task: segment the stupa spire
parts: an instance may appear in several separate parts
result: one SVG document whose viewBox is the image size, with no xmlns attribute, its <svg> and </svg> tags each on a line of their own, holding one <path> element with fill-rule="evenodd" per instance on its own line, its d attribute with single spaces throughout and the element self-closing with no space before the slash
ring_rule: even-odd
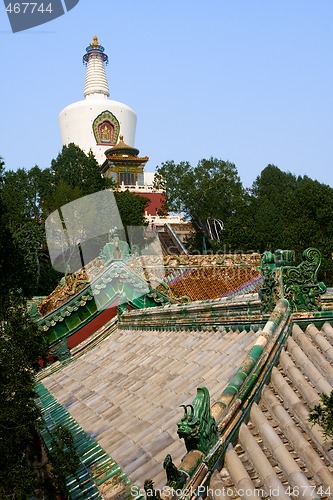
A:
<svg viewBox="0 0 333 500">
<path fill-rule="evenodd" d="M 109 97 L 109 91 L 105 68 L 105 63 L 108 64 L 108 57 L 104 52 L 104 47 L 99 42 L 97 36 L 94 36 L 92 41 L 86 49 L 86 53 L 83 57 L 83 62 L 86 64 L 87 68 L 84 90 L 84 96 L 88 98 L 97 94 Z"/>
</svg>

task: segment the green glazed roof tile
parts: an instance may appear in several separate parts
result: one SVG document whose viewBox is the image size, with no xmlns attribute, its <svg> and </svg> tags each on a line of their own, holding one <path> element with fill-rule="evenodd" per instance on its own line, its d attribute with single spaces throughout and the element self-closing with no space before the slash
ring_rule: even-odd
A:
<svg viewBox="0 0 333 500">
<path fill-rule="evenodd" d="M 52 440 L 52 431 L 55 426 L 59 424 L 63 425 L 71 432 L 74 439 L 74 446 L 80 458 L 80 465 L 75 475 L 67 477 L 67 484 L 70 499 L 95 499 L 102 498 L 98 488 L 112 478 L 117 480 L 115 484 L 123 484 L 123 490 L 122 494 L 124 498 L 130 496 L 125 493 L 133 484 L 126 474 L 116 462 L 104 451 L 102 447 L 83 430 L 71 416 L 65 408 L 61 406 L 41 382 L 37 382 L 35 389 L 38 396 L 38 403 L 42 411 L 44 421 L 40 428 L 40 434 L 46 446 L 51 448 Z"/>
</svg>

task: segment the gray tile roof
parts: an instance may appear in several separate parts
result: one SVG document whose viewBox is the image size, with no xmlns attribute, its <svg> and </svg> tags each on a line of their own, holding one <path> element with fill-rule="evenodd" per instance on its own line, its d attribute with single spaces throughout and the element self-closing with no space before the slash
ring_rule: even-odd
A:
<svg viewBox="0 0 333 500">
<path fill-rule="evenodd" d="M 215 472 L 211 481 L 211 499 L 224 497 L 216 495 L 222 490 L 226 498 L 277 498 L 282 499 L 299 498 L 310 499 L 319 498 L 328 499 L 333 497 L 333 451 L 329 449 L 330 443 L 324 441 L 321 428 L 317 425 L 310 424 L 308 420 L 309 411 L 320 401 L 320 393 L 324 392 L 328 393 L 332 390 L 333 380 L 332 354 L 333 336 L 333 327 L 327 321 L 319 331 L 314 325 L 309 325 L 304 332 L 297 324 L 293 325 L 292 333 L 280 355 L 278 365 L 273 368 L 269 385 L 264 386 L 259 402 L 252 405 L 249 422 L 241 424 L 237 443 L 230 444 L 225 456 L 224 467 L 219 473 Z M 246 495 L 240 496 L 245 489 Z"/>
<path fill-rule="evenodd" d="M 137 322 L 131 327 L 130 322 L 125 323 L 124 327 L 113 325 L 108 336 L 99 341 L 89 350 L 61 366 L 59 370 L 54 366 L 44 372 L 42 383 L 83 429 L 105 452 L 112 463 L 117 463 L 130 483 L 142 487 L 146 478 L 154 479 L 155 488 L 162 488 L 167 482 L 162 460 L 170 453 L 177 467 L 186 451 L 183 442 L 177 437 L 177 423 L 184 414 L 178 405 L 191 403 L 199 385 L 204 385 L 209 389 L 213 405 L 239 368 L 257 339 L 260 332 L 231 330 L 227 327 L 204 328 L 208 316 L 196 317 L 199 330 L 182 329 L 182 322 L 188 312 L 206 304 L 197 302 L 190 304 L 181 310 L 180 323 L 174 321 L 173 310 L 176 306 L 161 309 L 153 328 L 147 330 Z M 278 357 L 265 358 L 264 346 L 262 370 L 268 373 L 273 364 L 266 359 L 275 359 L 269 382 L 261 391 L 261 372 L 257 371 L 253 391 L 241 410 L 237 409 L 238 393 L 230 407 L 237 410 L 232 417 L 232 410 L 220 421 L 221 443 L 230 443 L 226 451 L 222 470 L 212 475 L 209 497 L 214 498 L 328 498 L 333 496 L 333 451 L 329 451 L 329 443 L 324 441 L 321 428 L 308 422 L 309 411 L 320 401 L 320 394 L 331 392 L 333 385 L 333 322 L 323 322 L 333 314 L 325 307 L 322 313 L 288 313 L 280 335 L 273 334 L 267 345 L 275 345 L 278 352 L 286 339 Z M 218 314 L 219 321 L 238 324 L 237 315 Z M 117 485 L 112 484 L 106 492 L 99 489 L 104 498 L 111 499 Z M 249 408 L 249 419 L 240 424 L 238 438 L 234 431 L 247 414 Z M 223 424 L 230 412 L 231 419 L 226 428 Z M 138 311 L 128 315 L 138 319 Z M 253 316 L 248 316 L 248 324 L 253 324 Z M 155 330 L 163 324 L 168 330 Z M 250 410 L 249 403 L 253 397 L 255 401 Z M 170 311 L 169 321 L 167 316 L 165 311 Z M 293 328 L 288 338 L 290 324 Z"/>
<path fill-rule="evenodd" d="M 177 464 L 186 451 L 184 445 L 177 435 L 177 423 L 184 414 L 179 405 L 191 402 L 199 385 L 206 385 L 209 389 L 214 402 L 243 360 L 257 338 L 257 334 L 253 332 L 227 330 L 221 326 L 217 331 L 176 331 L 116 330 L 93 349 L 58 371 L 49 374 L 42 382 L 52 394 L 70 413 L 87 434 L 96 440 L 99 444 L 122 468 L 132 481 L 142 487 L 146 477 L 154 478 L 156 486 L 164 486 L 166 478 L 162 463 L 169 452 Z"/>
</svg>

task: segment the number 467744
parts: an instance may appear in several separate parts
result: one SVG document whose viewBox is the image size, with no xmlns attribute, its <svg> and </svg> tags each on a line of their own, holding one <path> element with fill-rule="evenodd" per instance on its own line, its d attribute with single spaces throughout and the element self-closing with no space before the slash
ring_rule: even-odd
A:
<svg viewBox="0 0 333 500">
<path fill-rule="evenodd" d="M 10 2 L 6 7 L 6 11 L 11 14 L 31 14 L 39 12 L 43 14 L 47 13 L 51 14 L 53 12 L 52 7 L 52 3 L 47 4 L 34 2 L 16 2 L 14 3 Z"/>
</svg>

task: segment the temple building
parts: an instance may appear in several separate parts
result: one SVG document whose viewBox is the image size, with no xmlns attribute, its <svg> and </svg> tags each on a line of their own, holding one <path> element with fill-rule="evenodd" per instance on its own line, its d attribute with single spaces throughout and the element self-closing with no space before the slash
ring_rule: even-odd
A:
<svg viewBox="0 0 333 500">
<path fill-rule="evenodd" d="M 59 115 L 59 121 L 62 144 L 66 145 L 73 143 L 77 145 L 86 153 L 92 151 L 101 169 L 101 175 L 111 178 L 115 183 L 120 191 L 128 190 L 150 200 L 145 213 L 148 223 L 157 228 L 159 233 L 166 233 L 165 224 L 175 224 L 182 229 L 179 233 L 189 235 L 193 230 L 192 226 L 184 221 L 178 216 L 161 216 L 164 200 L 163 191 L 153 187 L 154 173 L 144 171 L 150 157 L 140 155 L 138 149 L 134 147 L 137 118 L 135 112 L 127 105 L 109 98 L 110 95 L 105 66 L 109 62 L 103 46 L 99 42 L 97 36 L 94 36 L 83 57 L 83 62 L 87 67 L 84 88 L 84 99 L 69 105 L 62 110 Z M 170 235 L 164 237 L 174 249 L 179 243 L 170 243 Z"/>
<path fill-rule="evenodd" d="M 118 144 L 112 147 L 105 152 L 106 159 L 101 168 L 101 172 L 103 175 L 107 175 L 113 179 L 115 183 L 119 186 L 123 184 L 130 187 L 134 185 L 140 186 L 144 186 L 144 167 L 149 158 L 147 156 L 139 157 L 139 150 L 126 144 L 122 135 L 121 135 Z"/>
<path fill-rule="evenodd" d="M 99 42 L 97 36 L 94 36 L 83 57 L 83 62 L 87 67 L 84 88 L 84 99 L 69 105 L 62 110 L 59 115 L 60 132 L 63 146 L 74 143 L 87 153 L 91 150 L 101 168 L 101 174 L 114 180 L 120 189 L 127 189 L 131 191 L 148 194 L 152 192 L 153 173 L 145 173 L 144 168 L 149 159 L 148 155 L 139 157 L 139 150 L 134 147 L 137 117 L 134 111 L 126 104 L 110 99 L 109 88 L 105 68 L 108 63 L 108 57 L 103 46 Z"/>
</svg>

